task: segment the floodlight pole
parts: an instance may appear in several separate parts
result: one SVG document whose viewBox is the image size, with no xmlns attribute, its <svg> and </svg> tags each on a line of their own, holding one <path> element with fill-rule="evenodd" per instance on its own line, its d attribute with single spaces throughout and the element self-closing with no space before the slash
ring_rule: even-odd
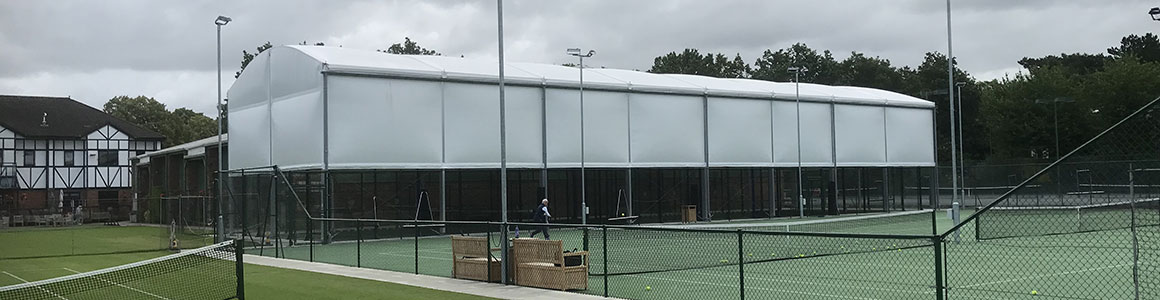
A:
<svg viewBox="0 0 1160 300">
<path fill-rule="evenodd" d="M 801 147 L 800 106 L 800 74 L 805 71 L 809 71 L 802 67 L 792 67 L 788 69 L 794 73 L 795 91 L 796 130 L 797 150 L 797 183 L 799 214 L 799 218 L 804 218 L 804 203 L 802 170 Z"/>
<path fill-rule="evenodd" d="M 587 224 L 587 220 L 588 208 L 586 202 L 586 186 L 585 181 L 586 177 L 585 148 L 584 109 L 584 90 L 583 72 L 584 66 L 583 62 L 584 58 L 594 56 L 595 50 L 589 50 L 585 55 L 580 48 L 569 48 L 566 52 L 570 55 L 578 57 L 579 61 L 579 76 L 580 126 L 580 172 L 581 194 L 581 208 L 582 224 Z"/>
<path fill-rule="evenodd" d="M 222 89 L 221 78 L 221 28 L 233 19 L 223 16 L 218 16 L 215 22 L 217 29 L 217 102 L 216 108 L 218 113 L 217 120 L 218 125 L 217 140 L 217 156 L 218 160 L 217 167 L 218 182 L 217 207 L 218 213 L 216 222 L 217 226 L 216 242 L 223 242 L 225 234 L 224 221 L 223 213 L 224 213 L 223 201 L 225 180 L 223 160 L 223 138 L 222 140 L 223 124 Z"/>
<path fill-rule="evenodd" d="M 957 160 L 955 124 L 955 96 L 953 92 L 955 87 L 954 74 L 954 60 L 952 42 L 951 11 L 950 0 L 946 0 L 948 43 L 948 51 L 947 55 L 948 65 L 948 96 L 949 100 L 948 105 L 950 112 L 951 150 L 950 148 L 951 156 L 952 172 L 952 203 L 959 202 L 958 195 L 958 176 L 957 169 L 958 167 Z"/>
<path fill-rule="evenodd" d="M 961 181 L 961 194 L 960 199 L 965 202 L 967 195 L 965 172 L 965 146 L 963 128 L 963 116 L 962 118 L 963 111 L 962 106 L 963 100 L 961 92 L 963 87 L 967 82 L 956 82 L 957 94 L 956 98 L 957 102 L 957 112 L 958 128 L 959 174 L 959 178 Z"/>
<path fill-rule="evenodd" d="M 507 174 L 506 163 L 505 100 L 505 92 L 504 88 L 505 80 L 504 50 L 503 45 L 504 40 L 503 27 L 503 15 L 502 0 L 497 0 L 498 58 L 499 56 L 498 69 L 499 101 L 500 103 L 500 126 L 501 174 L 501 216 L 502 220 L 501 241 L 501 257 L 503 264 L 501 268 L 501 282 L 505 285 L 509 283 L 508 278 L 509 254 L 508 231 L 509 233 L 508 223 Z"/>
</svg>

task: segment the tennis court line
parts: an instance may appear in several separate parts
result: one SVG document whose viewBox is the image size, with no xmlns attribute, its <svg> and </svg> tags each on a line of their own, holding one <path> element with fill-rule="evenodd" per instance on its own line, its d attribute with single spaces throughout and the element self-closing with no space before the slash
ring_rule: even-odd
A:
<svg viewBox="0 0 1160 300">
<path fill-rule="evenodd" d="M 751 289 L 762 290 L 773 292 L 780 292 L 824 297 L 849 299 L 870 300 L 879 300 L 874 298 L 855 297 L 838 295 L 821 294 L 817 293 L 775 289 L 756 287 L 746 287 L 747 290 Z M 740 287 L 736 285 L 731 285 L 685 280 L 653 277 L 651 277 L 644 275 L 626 275 L 632 277 L 640 277 L 648 279 L 667 281 L 675 282 L 685 284 L 700 285 L 704 285 L 704 284 L 735 289 Z"/>
<path fill-rule="evenodd" d="M 1120 265 L 1115 265 L 1071 271 L 1048 274 L 1011 279 L 968 285 L 962 286 L 957 288 L 971 288 L 989 285 L 1013 282 L 1017 281 L 1034 279 L 1057 276 L 1074 274 L 1101 270 L 1122 267 L 1132 265 L 1130 264 L 1118 264 Z"/>
<path fill-rule="evenodd" d="M 772 277 L 767 275 L 784 275 L 789 276 L 801 274 L 790 274 L 782 272 L 778 272 L 774 273 L 757 271 L 758 276 L 748 275 L 746 277 L 747 281 L 755 279 L 768 282 L 779 282 L 797 284 L 838 287 L 854 287 L 849 285 L 817 282 L 805 281 L 799 281 Z M 887 288 L 880 288 L 874 287 L 861 286 L 853 288 L 860 289 L 864 289 L 875 290 L 900 294 L 934 294 L 933 291 L 923 291 L 903 290 Z M 839 281 L 850 281 L 839 277 L 822 276 L 813 276 L 807 275 L 803 277 L 819 279 L 825 279 Z M 714 271 L 703 273 L 704 275 L 727 278 L 736 278 L 736 276 L 713 274 Z M 876 281 L 856 280 L 865 283 L 882 284 L 886 282 Z M 747 290 L 753 287 L 746 287 Z"/>
<path fill-rule="evenodd" d="M 5 271 L 0 271 L 0 273 L 3 273 L 22 282 L 27 283 L 29 283 L 29 281 Z M 53 292 L 43 288 L 43 287 L 38 286 L 38 290 L 39 289 L 52 295 L 60 299 L 65 300 L 69 300 Z"/>
<path fill-rule="evenodd" d="M 161 299 L 168 300 L 172 300 L 167 298 L 154 294 L 144 291 L 131 287 L 126 286 L 119 283 L 113 282 L 106 279 L 100 278 L 95 276 L 92 278 L 95 278 L 105 282 L 137 292 L 151 296 Z M 66 267 L 61 269 L 63 269 L 76 274 L 79 274 L 83 272 L 80 272 Z"/>
</svg>

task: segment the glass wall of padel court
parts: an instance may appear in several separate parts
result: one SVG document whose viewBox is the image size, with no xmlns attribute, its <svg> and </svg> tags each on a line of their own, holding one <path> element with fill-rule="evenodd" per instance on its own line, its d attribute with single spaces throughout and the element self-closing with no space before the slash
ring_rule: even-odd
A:
<svg viewBox="0 0 1160 300">
<path fill-rule="evenodd" d="M 669 168 L 606 169 L 588 168 L 583 179 L 579 169 L 507 169 L 508 221 L 529 221 L 543 198 L 549 199 L 551 221 L 557 223 L 620 224 L 734 220 L 797 216 L 828 216 L 928 209 L 932 207 L 931 168 L 802 168 L 801 203 L 798 203 L 798 170 L 793 168 Z M 501 172 L 496 169 L 453 169 L 449 170 L 376 170 L 282 171 L 291 186 L 313 215 L 337 218 L 401 220 L 502 221 Z M 235 189 L 263 192 L 269 184 L 260 176 L 247 176 L 267 173 L 269 168 L 230 171 L 230 183 Z M 590 211 L 585 221 L 581 216 L 582 202 L 586 202 Z M 696 220 L 682 219 L 682 214 L 694 210 Z"/>
</svg>

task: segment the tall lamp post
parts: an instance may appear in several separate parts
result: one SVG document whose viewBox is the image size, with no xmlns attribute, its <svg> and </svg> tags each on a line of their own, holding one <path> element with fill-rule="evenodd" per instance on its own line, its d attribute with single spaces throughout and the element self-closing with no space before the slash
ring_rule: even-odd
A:
<svg viewBox="0 0 1160 300">
<path fill-rule="evenodd" d="M 966 200 L 966 193 L 965 164 L 965 146 L 963 130 L 963 116 L 962 118 L 963 111 L 962 106 L 963 100 L 961 92 L 962 92 L 962 87 L 968 83 L 964 82 L 956 82 L 957 95 L 956 96 L 957 103 L 958 141 L 959 174 L 960 186 L 960 198 L 964 203 Z"/>
<path fill-rule="evenodd" d="M 218 187 L 217 204 L 218 208 L 217 225 L 217 242 L 223 242 L 225 236 L 223 220 L 223 202 L 225 179 L 223 161 L 224 163 L 222 146 L 223 146 L 222 134 L 223 130 L 223 114 L 221 76 L 221 28 L 233 20 L 229 17 L 225 16 L 218 16 L 214 22 L 217 28 L 217 88 L 218 134 L 217 138 L 218 164 Z"/>
<path fill-rule="evenodd" d="M 804 218 L 804 205 L 802 169 L 801 148 L 800 113 L 800 74 L 809 71 L 806 67 L 789 67 L 787 71 L 794 73 L 795 91 L 795 108 L 797 151 L 797 169 L 799 216 Z"/>
<path fill-rule="evenodd" d="M 586 54 L 579 48 L 568 48 L 566 51 L 568 55 L 575 56 L 579 58 L 579 89 L 580 111 L 580 178 L 581 184 L 582 224 L 587 224 L 586 222 L 588 211 L 588 207 L 586 204 L 585 165 L 585 142 L 584 115 L 583 71 L 584 67 L 583 62 L 584 58 L 591 57 L 595 54 L 595 50 L 588 50 Z"/>
</svg>

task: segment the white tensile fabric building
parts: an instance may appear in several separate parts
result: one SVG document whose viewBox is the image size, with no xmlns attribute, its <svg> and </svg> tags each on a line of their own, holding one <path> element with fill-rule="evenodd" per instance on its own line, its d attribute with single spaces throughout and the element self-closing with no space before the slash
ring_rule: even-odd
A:
<svg viewBox="0 0 1160 300">
<path fill-rule="evenodd" d="M 649 73 L 614 69 L 585 68 L 582 111 L 578 68 L 544 64 L 514 63 L 506 64 L 506 161 L 509 172 L 509 210 L 517 220 L 544 195 L 553 199 L 558 220 L 579 220 L 579 169 L 583 163 L 589 220 L 602 221 L 619 214 L 638 215 L 643 222 L 673 221 L 682 205 L 698 205 L 699 218 L 716 219 L 797 215 L 798 107 L 794 83 Z M 282 46 L 258 54 L 228 91 L 229 168 L 242 169 L 275 165 L 303 178 L 292 182 L 308 185 L 313 182 L 311 210 L 325 210 L 317 215 L 395 219 L 427 218 L 453 220 L 499 220 L 500 116 L 497 62 L 483 59 L 401 55 L 333 47 Z M 934 103 L 882 89 L 800 84 L 800 148 L 806 213 L 815 214 L 911 209 L 926 205 L 935 164 Z M 417 200 L 420 194 L 430 198 L 426 205 Z"/>
</svg>

